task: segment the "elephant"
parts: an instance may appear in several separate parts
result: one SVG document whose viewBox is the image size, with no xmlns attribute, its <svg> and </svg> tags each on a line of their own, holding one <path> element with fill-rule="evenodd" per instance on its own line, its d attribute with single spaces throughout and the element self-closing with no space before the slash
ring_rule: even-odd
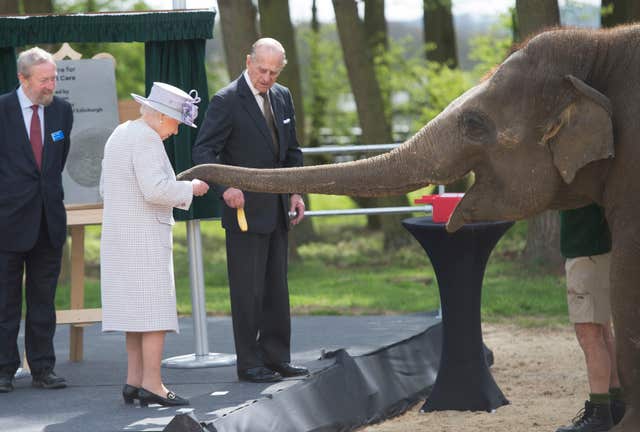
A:
<svg viewBox="0 0 640 432">
<path fill-rule="evenodd" d="M 475 180 L 448 220 L 446 227 L 451 233 L 469 222 L 525 219 L 546 210 L 576 208 L 595 202 L 604 208 L 612 236 L 611 299 L 620 373 L 627 403 L 627 414 L 612 432 L 635 432 L 640 430 L 640 77 L 640 26 L 630 25 L 603 30 L 557 28 L 543 32 L 524 43 L 475 86 L 457 98 L 413 136 L 390 152 L 357 161 L 299 168 L 255 169 L 209 164 L 196 166 L 178 175 L 183 179 L 197 178 L 250 191 L 284 193 L 290 192 L 371 196 L 395 195 L 412 191 L 430 184 L 448 184 L 473 171 Z"/>
</svg>

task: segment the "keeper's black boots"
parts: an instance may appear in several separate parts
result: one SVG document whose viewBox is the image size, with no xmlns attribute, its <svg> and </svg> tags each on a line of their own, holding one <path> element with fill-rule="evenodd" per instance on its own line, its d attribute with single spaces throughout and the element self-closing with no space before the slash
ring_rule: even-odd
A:
<svg viewBox="0 0 640 432">
<path fill-rule="evenodd" d="M 596 404 L 586 400 L 584 409 L 581 410 L 573 420 L 571 425 L 559 428 L 556 432 L 605 432 L 610 430 L 613 426 L 613 422 L 611 412 L 611 408 L 609 404 Z"/>
<path fill-rule="evenodd" d="M 612 399 L 610 405 L 612 417 L 613 424 L 616 425 L 621 421 L 625 414 L 626 410 L 626 404 L 622 400 Z"/>
</svg>

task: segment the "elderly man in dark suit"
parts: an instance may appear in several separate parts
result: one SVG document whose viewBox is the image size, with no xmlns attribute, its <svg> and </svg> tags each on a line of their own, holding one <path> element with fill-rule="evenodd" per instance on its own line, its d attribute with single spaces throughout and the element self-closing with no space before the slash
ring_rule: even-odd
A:
<svg viewBox="0 0 640 432">
<path fill-rule="evenodd" d="M 228 272 L 238 376 L 240 380 L 256 382 L 273 382 L 282 378 L 309 374 L 307 369 L 290 364 L 290 336 L 291 332 L 287 275 L 288 231 L 290 223 L 294 225 L 302 220 L 305 207 L 301 195 L 268 194 L 247 192 L 217 184 L 216 191 L 223 200 L 222 224 L 226 231 Z M 263 38 L 256 42 L 246 60 L 246 69 L 242 75 L 218 92 L 212 99 L 192 152 L 194 164 L 216 163 L 255 168 L 273 168 L 302 166 L 302 156 L 296 136 L 294 108 L 289 90 L 275 82 L 286 63 L 285 50 L 279 42 L 270 38 Z M 248 228 L 239 223 L 237 215 L 245 213 Z M 289 211 L 298 213 L 296 217 L 289 222 Z"/>
<path fill-rule="evenodd" d="M 53 344 L 56 322 L 54 301 L 57 282 L 60 270 L 63 245 L 66 239 L 66 216 L 63 200 L 62 173 L 68 153 L 73 117 L 70 104 L 54 96 L 56 81 L 56 65 L 51 55 L 42 49 L 34 48 L 21 53 L 18 59 L 18 77 L 21 85 L 14 91 L 0 96 L 0 236 L 2 240 L 0 244 L 0 393 L 13 391 L 13 377 L 20 364 L 17 342 L 22 308 L 22 283 L 24 275 L 26 306 L 25 341 L 26 353 L 31 369 L 33 386 L 49 389 L 66 387 L 66 381 L 54 373 L 55 355 Z"/>
</svg>

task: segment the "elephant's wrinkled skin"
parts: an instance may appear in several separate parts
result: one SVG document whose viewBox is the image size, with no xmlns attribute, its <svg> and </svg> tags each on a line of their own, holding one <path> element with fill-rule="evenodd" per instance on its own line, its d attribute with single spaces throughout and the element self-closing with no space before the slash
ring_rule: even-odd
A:
<svg viewBox="0 0 640 432">
<path fill-rule="evenodd" d="M 490 77 L 458 98 L 413 137 L 390 153 L 350 163 L 276 170 L 257 170 L 201 164 L 181 174 L 181 178 L 198 178 L 247 190 L 273 192 L 300 192 L 370 196 L 404 193 L 429 184 L 448 184 L 473 170 L 476 180 L 449 220 L 447 227 L 452 232 L 467 222 L 527 218 L 546 209 L 573 208 L 594 201 L 604 206 L 613 237 L 613 251 L 611 269 L 612 301 L 620 369 L 629 407 L 626 417 L 613 431 L 636 432 L 640 430 L 640 254 L 640 25 L 605 30 L 553 30 L 535 37 L 501 64 Z"/>
</svg>

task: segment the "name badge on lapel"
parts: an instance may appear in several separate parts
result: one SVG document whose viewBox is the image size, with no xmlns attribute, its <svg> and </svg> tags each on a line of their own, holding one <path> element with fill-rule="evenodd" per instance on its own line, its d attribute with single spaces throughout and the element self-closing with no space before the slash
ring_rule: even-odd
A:
<svg viewBox="0 0 640 432">
<path fill-rule="evenodd" d="M 51 137 L 54 143 L 55 142 L 60 141 L 64 139 L 64 133 L 62 130 L 58 130 L 58 131 L 51 133 Z"/>
</svg>

